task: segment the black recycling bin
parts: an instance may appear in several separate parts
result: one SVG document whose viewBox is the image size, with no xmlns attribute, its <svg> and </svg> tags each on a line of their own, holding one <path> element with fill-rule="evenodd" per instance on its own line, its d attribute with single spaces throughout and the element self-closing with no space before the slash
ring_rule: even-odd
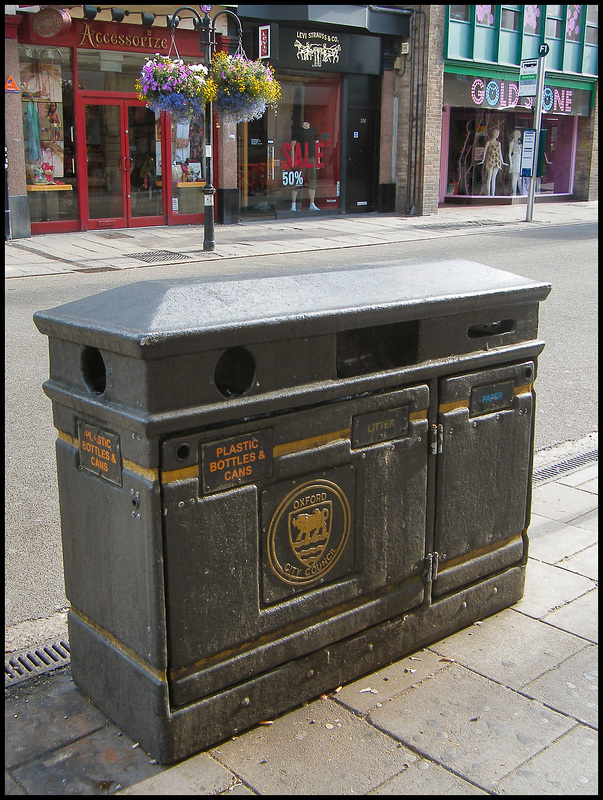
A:
<svg viewBox="0 0 603 800">
<path fill-rule="evenodd" d="M 52 401 L 57 437 L 57 465 L 73 681 L 83 693 L 159 761 L 176 761 L 428 644 L 517 601 L 523 594 L 529 520 L 537 358 L 544 345 L 537 337 L 538 307 L 551 286 L 464 260 L 405 261 L 326 272 L 241 278 L 151 280 L 127 285 L 35 314 L 36 326 L 49 337 L 50 377 L 43 387 Z"/>
</svg>

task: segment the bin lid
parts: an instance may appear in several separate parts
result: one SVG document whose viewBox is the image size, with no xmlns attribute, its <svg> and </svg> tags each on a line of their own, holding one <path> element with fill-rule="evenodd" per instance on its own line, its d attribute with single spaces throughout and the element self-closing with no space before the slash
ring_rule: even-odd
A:
<svg viewBox="0 0 603 800">
<path fill-rule="evenodd" d="M 357 327 L 460 313 L 505 304 L 537 302 L 546 299 L 551 285 L 464 259 L 414 259 L 292 274 L 265 273 L 261 275 L 162 279 L 131 283 L 34 314 L 34 321 L 40 331 L 49 336 L 143 358 L 155 358 L 170 354 L 183 353 L 284 338 L 317 335 Z"/>
</svg>

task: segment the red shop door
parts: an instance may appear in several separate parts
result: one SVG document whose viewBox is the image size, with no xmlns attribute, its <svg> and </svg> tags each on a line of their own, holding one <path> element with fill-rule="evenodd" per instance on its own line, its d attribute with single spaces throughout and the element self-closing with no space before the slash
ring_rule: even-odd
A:
<svg viewBox="0 0 603 800">
<path fill-rule="evenodd" d="M 166 223 L 166 203 L 161 180 L 158 176 L 159 140 L 155 114 L 140 101 L 124 99 L 89 97 L 82 97 L 82 109 L 85 168 L 82 172 L 86 180 L 82 208 L 82 226 L 86 229 L 97 229 L 148 226 Z"/>
</svg>

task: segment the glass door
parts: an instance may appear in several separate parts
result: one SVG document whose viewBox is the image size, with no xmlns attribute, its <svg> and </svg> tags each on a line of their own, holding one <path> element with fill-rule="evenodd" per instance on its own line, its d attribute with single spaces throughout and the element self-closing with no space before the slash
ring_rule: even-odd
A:
<svg viewBox="0 0 603 800">
<path fill-rule="evenodd" d="M 127 226 L 139 226 L 165 223 L 162 182 L 161 177 L 161 127 L 159 115 L 142 105 L 126 103 L 127 111 L 127 135 L 126 180 L 129 185 L 126 195 Z"/>
<path fill-rule="evenodd" d="M 108 101 L 91 101 L 84 104 L 85 138 L 85 149 L 87 189 L 83 212 L 87 204 L 88 228 L 93 229 L 103 227 L 127 227 L 126 194 L 126 161 L 125 128 L 123 117 L 123 103 L 119 101 L 112 103 Z"/>
<path fill-rule="evenodd" d="M 131 227 L 165 223 L 160 151 L 161 141 L 159 121 L 153 112 L 137 101 L 97 98 L 83 100 L 84 121 L 85 171 L 87 182 L 86 200 L 83 204 L 84 222 L 89 229 Z"/>
</svg>

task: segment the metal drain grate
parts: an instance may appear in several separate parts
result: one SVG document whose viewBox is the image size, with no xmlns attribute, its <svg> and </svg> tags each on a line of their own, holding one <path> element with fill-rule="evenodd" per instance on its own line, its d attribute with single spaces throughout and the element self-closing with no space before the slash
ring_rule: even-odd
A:
<svg viewBox="0 0 603 800">
<path fill-rule="evenodd" d="M 556 478 L 563 474 L 570 472 L 595 461 L 598 461 L 598 449 L 586 452 L 572 457 L 564 461 L 539 469 L 533 473 L 532 482 L 534 484 L 541 483 L 547 480 Z"/>
<path fill-rule="evenodd" d="M 175 252 L 157 250 L 159 251 L 150 251 L 143 253 L 126 254 L 126 257 L 138 259 L 150 263 L 167 261 L 190 260 L 190 256 Z"/>
<path fill-rule="evenodd" d="M 120 231 L 97 231 L 95 234 L 103 238 L 109 239 L 126 238 L 134 238 L 134 236 Z"/>
<path fill-rule="evenodd" d="M 64 640 L 51 641 L 19 653 L 12 654 L 5 662 L 5 688 L 16 684 L 31 677 L 42 674 L 66 665 L 70 662 L 70 651 L 68 642 Z"/>
</svg>

